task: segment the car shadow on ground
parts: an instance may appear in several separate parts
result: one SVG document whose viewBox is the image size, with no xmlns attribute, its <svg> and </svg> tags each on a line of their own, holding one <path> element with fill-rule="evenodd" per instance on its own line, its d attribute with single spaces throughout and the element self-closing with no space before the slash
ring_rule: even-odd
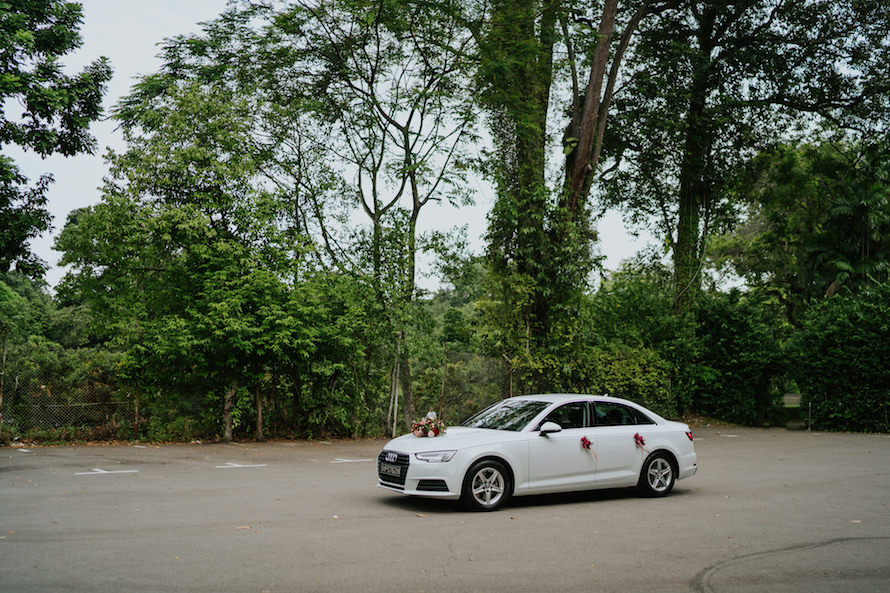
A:
<svg viewBox="0 0 890 593">
<path fill-rule="evenodd" d="M 598 490 L 562 493 L 531 495 L 511 498 L 502 509 L 529 509 L 541 507 L 578 505 L 598 502 L 634 499 L 648 500 L 652 498 L 640 494 L 635 488 L 615 488 Z M 392 508 L 409 512 L 427 514 L 474 513 L 477 511 L 470 511 L 458 501 L 411 496 L 386 494 L 380 497 L 380 502 Z M 676 487 L 667 497 L 689 496 L 695 491 Z"/>
</svg>

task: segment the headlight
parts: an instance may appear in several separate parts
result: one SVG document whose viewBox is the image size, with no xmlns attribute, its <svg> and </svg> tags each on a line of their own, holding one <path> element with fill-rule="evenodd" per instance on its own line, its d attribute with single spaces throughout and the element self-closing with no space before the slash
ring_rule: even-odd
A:
<svg viewBox="0 0 890 593">
<path fill-rule="evenodd" d="M 421 461 L 437 463 L 447 462 L 451 460 L 456 453 L 456 450 L 446 450 L 444 451 L 435 451 L 418 453 L 414 454 L 416 458 Z"/>
</svg>

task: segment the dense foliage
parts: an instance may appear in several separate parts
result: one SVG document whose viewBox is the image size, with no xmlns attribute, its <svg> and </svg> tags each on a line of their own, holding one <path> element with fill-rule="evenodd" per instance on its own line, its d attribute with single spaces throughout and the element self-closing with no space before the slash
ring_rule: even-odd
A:
<svg viewBox="0 0 890 593">
<path fill-rule="evenodd" d="M 890 284 L 872 284 L 856 296 L 844 291 L 811 307 L 804 317 L 801 330 L 794 337 L 789 348 L 793 375 L 804 395 L 804 405 L 812 404 L 814 426 L 821 429 L 890 432 L 888 417 L 890 385 L 890 371 L 887 364 L 887 345 L 890 341 Z"/>
<path fill-rule="evenodd" d="M 738 180 L 739 204 L 747 209 L 746 221 L 729 234 L 716 238 L 710 252 L 718 263 L 726 263 L 752 287 L 772 295 L 781 302 L 789 321 L 796 325 L 809 300 L 830 296 L 843 287 L 855 292 L 875 281 L 887 282 L 890 278 L 890 154 L 885 140 L 856 143 L 833 142 L 816 145 L 780 145 L 763 152 L 747 164 Z"/>
<path fill-rule="evenodd" d="M 126 146 L 108 153 L 109 175 L 94 205 L 71 212 L 56 244 L 70 270 L 54 295 L 37 279 L 6 270 L 14 263 L 28 273 L 40 272 L 26 253 L 4 249 L 0 282 L 0 428 L 25 437 L 182 439 L 351 436 L 402 432 L 430 408 L 450 425 L 502 397 L 538 391 L 594 392 L 629 398 L 672 418 L 691 413 L 752 425 L 780 425 L 786 418 L 782 395 L 799 389 L 819 429 L 886 430 L 890 381 L 886 372 L 890 247 L 887 51 L 890 9 L 876 1 L 605 1 L 302 0 L 294 2 L 233 3 L 197 34 L 165 40 L 160 71 L 141 78 L 114 109 Z M 3 99 L 41 88 L 29 131 L 5 119 L 3 141 L 66 154 L 91 149 L 86 131 L 108 70 L 101 60 L 76 79 L 63 77 L 51 53 L 30 90 L 13 58 L 40 62 L 45 31 L 59 31 L 57 53 L 77 47 L 78 5 L 26 1 L 21 11 L 0 0 L 6 44 Z M 642 253 L 616 271 L 601 270 L 593 215 L 607 205 L 622 207 L 633 222 L 655 229 L 665 248 Z M 0 212 L 16 246 L 46 227 L 43 180 L 29 190 L 7 158 Z M 435 205 L 461 211 L 485 182 L 495 195 L 480 256 L 471 254 L 461 230 L 419 231 Z M 419 289 L 418 278 L 430 259 L 442 285 L 433 295 Z M 57 102 L 79 89 L 83 94 L 77 105 Z"/>
<path fill-rule="evenodd" d="M 819 122 L 856 130 L 857 134 L 874 138 L 885 136 L 890 107 L 886 95 L 890 92 L 888 38 L 889 6 L 882 0 L 817 0 L 799 3 L 782 0 L 711 1 L 703 2 L 674 2 L 640 22 L 637 41 L 626 65 L 628 83 L 616 97 L 612 135 L 606 137 L 607 171 L 603 188 L 608 203 L 622 207 L 630 220 L 653 227 L 670 247 L 674 278 L 674 297 L 678 311 L 687 311 L 694 303 L 704 278 L 702 262 L 712 235 L 723 232 L 735 222 L 739 199 L 732 186 L 739 165 L 782 138 L 812 134 Z"/>
<path fill-rule="evenodd" d="M 57 0 L 16 0 L 0 2 L 0 138 L 0 149 L 11 144 L 44 156 L 57 153 L 67 156 L 93 151 L 95 142 L 88 130 L 89 124 L 100 117 L 104 85 L 112 76 L 106 58 L 98 59 L 74 77 L 63 72 L 61 58 L 78 48 L 82 42 L 79 32 L 83 11 L 79 4 Z M 46 191 L 53 177 L 45 174 L 31 187 L 12 159 L 0 153 L 0 272 L 14 268 L 36 277 L 41 276 L 47 265 L 30 251 L 29 241 L 50 228 L 51 218 L 46 208 Z"/>
<path fill-rule="evenodd" d="M 702 296 L 697 312 L 697 330 L 700 337 L 700 375 L 691 408 L 703 414 L 749 425 L 781 424 L 784 420 L 782 405 L 784 366 L 784 354 L 781 347 L 781 336 L 774 309 L 768 303 L 758 302 L 756 293 L 745 295 L 736 289 L 726 293 L 709 293 Z"/>
</svg>

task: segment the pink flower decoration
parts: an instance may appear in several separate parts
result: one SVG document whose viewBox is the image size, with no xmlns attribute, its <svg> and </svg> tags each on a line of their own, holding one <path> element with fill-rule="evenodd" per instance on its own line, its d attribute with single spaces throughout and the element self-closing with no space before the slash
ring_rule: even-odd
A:
<svg viewBox="0 0 890 593">
<path fill-rule="evenodd" d="M 644 447 L 645 446 L 645 442 L 643 437 L 638 433 L 634 434 L 634 439 L 636 446 L 640 447 Z"/>
<path fill-rule="evenodd" d="M 591 446 L 591 441 L 586 437 L 581 437 L 581 444 L 582 448 L 587 449 L 589 450 Z"/>
</svg>

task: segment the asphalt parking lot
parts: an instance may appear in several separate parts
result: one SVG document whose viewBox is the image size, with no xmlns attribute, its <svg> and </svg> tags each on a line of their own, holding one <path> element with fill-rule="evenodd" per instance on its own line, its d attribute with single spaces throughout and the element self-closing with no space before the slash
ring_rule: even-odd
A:
<svg viewBox="0 0 890 593">
<path fill-rule="evenodd" d="M 625 490 L 518 498 L 496 513 L 469 513 L 454 503 L 408 498 L 376 488 L 374 459 L 382 446 L 382 440 L 221 444 L 0 448 L 0 592 L 303 592 L 594 591 L 599 592 L 890 591 L 890 437 L 750 429 L 696 429 L 699 475 L 678 483 L 672 495 L 663 499 L 643 499 Z"/>
</svg>

